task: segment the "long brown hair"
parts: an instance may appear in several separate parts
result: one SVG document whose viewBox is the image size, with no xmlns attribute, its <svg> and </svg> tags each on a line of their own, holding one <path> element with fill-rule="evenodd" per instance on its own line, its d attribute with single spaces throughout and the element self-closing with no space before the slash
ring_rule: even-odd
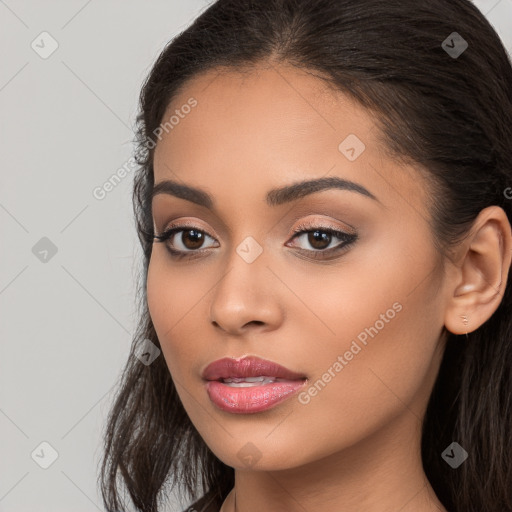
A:
<svg viewBox="0 0 512 512">
<path fill-rule="evenodd" d="M 163 356 L 146 367 L 134 355 L 147 338 L 160 347 L 148 310 L 145 286 L 153 239 L 151 200 L 155 135 L 168 105 L 189 80 L 209 70 L 246 67 L 268 59 L 311 71 L 373 112 L 386 141 L 386 147 L 392 157 L 421 165 L 436 193 L 432 195 L 431 216 L 436 243 L 442 251 L 459 242 L 480 211 L 491 204 L 502 207 L 512 223 L 512 201 L 506 192 L 512 185 L 512 65 L 500 39 L 480 11 L 468 0 L 251 0 L 217 0 L 165 47 L 151 70 L 141 92 L 136 134 L 138 167 L 134 179 L 133 200 L 138 236 L 143 250 L 143 264 L 138 291 L 140 321 L 104 432 L 105 449 L 100 478 L 103 501 L 110 512 L 124 508 L 120 489 L 127 490 L 132 503 L 142 512 L 158 512 L 170 488 L 184 491 L 193 499 L 209 491 L 219 507 L 234 483 L 234 471 L 219 460 L 206 445 L 185 413 Z M 509 278 L 502 302 L 492 317 L 464 341 L 449 332 L 445 353 L 423 424 L 422 455 L 425 472 L 441 502 L 452 512 L 511 512 L 512 506 L 512 291 Z M 442 451 L 455 440 L 470 453 L 468 459 L 455 470 L 441 458 Z M 459 56 L 450 51 L 456 41 L 469 45 Z"/>
</svg>

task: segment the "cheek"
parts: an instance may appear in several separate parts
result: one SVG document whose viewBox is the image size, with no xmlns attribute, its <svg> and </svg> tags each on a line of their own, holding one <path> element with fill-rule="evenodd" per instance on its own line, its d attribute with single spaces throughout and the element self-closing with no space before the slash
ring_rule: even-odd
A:
<svg viewBox="0 0 512 512">
<path fill-rule="evenodd" d="M 317 372 L 305 392 L 297 398 L 295 421 L 290 421 L 285 429 L 281 428 L 281 438 L 272 440 L 276 443 L 298 443 L 304 439 L 322 432 L 320 442 L 311 451 L 305 450 L 301 457 L 313 460 L 319 456 L 354 445 L 362 439 L 367 438 L 401 415 L 406 423 L 417 424 L 422 416 L 424 403 L 428 400 L 436 374 L 438 361 L 434 357 L 436 339 L 439 334 L 432 326 L 434 318 L 421 319 L 412 303 L 406 303 L 393 319 L 381 329 L 373 321 L 370 327 L 355 328 L 358 333 L 364 332 L 366 343 L 362 343 L 355 335 L 318 348 L 305 356 L 314 361 Z M 335 428 L 325 428 L 328 424 Z"/>
<path fill-rule="evenodd" d="M 169 342 L 173 337 L 187 313 L 187 305 L 193 301 L 192 292 L 193 286 L 183 287 L 180 279 L 176 279 L 174 270 L 167 265 L 163 256 L 154 250 L 148 269 L 147 284 L 147 299 L 149 312 L 168 365 L 177 359 L 173 345 Z"/>
<path fill-rule="evenodd" d="M 214 278 L 210 284 L 208 275 L 199 271 L 189 272 L 171 264 L 167 261 L 164 248 L 159 247 L 154 250 L 148 269 L 147 282 L 147 299 L 149 312 L 156 332 L 168 367 L 173 376 L 189 378 L 191 368 L 197 366 L 198 355 L 208 357 L 207 351 L 211 344 L 204 336 L 204 320 L 207 314 L 205 306 L 209 294 L 215 282 Z"/>
<path fill-rule="evenodd" d="M 414 259 L 380 250 L 379 257 L 372 257 L 352 267 L 350 272 L 343 272 L 319 279 L 295 280 L 297 295 L 309 298 L 308 305 L 315 315 L 295 312 L 296 331 L 301 333 L 301 360 L 307 362 L 312 379 L 310 385 L 299 398 L 301 416 L 308 420 L 299 426 L 312 432 L 324 424 L 335 422 L 337 427 L 332 436 L 344 443 L 356 431 L 358 436 L 375 428 L 413 403 L 412 409 L 419 417 L 422 413 L 420 397 L 428 397 L 438 364 L 436 348 L 442 329 L 442 306 L 437 295 L 440 274 L 432 274 L 434 255 Z M 316 294 L 307 293 L 308 288 L 318 290 Z M 294 433 L 300 436 L 300 429 Z"/>
</svg>

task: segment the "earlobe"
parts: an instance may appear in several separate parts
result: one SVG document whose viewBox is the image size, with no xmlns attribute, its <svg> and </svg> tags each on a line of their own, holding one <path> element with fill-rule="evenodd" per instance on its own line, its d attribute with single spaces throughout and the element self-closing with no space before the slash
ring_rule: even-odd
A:
<svg viewBox="0 0 512 512">
<path fill-rule="evenodd" d="M 481 211 L 474 223 L 469 236 L 461 244 L 462 254 L 458 259 L 455 272 L 449 300 L 445 313 L 445 328 L 454 334 L 466 334 L 477 329 L 491 317 L 498 307 L 504 294 L 511 262 L 512 240 L 511 227 L 503 208 L 492 206 Z"/>
</svg>

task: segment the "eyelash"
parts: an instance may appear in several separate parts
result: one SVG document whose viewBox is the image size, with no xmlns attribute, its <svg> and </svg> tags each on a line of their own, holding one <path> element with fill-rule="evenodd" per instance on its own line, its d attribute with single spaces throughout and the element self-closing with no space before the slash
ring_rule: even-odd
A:
<svg viewBox="0 0 512 512">
<path fill-rule="evenodd" d="M 328 259 L 328 257 L 339 252 L 343 249 L 347 249 L 349 246 L 353 245 L 358 238 L 358 235 L 354 233 L 347 233 L 339 230 L 332 226 L 319 226 L 305 223 L 298 226 L 294 229 L 294 233 L 293 240 L 301 235 L 317 231 L 321 232 L 340 239 L 343 243 L 329 249 L 310 250 L 304 249 L 299 249 L 299 251 L 304 251 L 310 253 L 314 253 L 310 257 L 313 259 Z M 188 230 L 193 230 L 208 236 L 213 239 L 207 232 L 192 225 L 179 225 L 172 226 L 161 234 L 153 236 L 155 243 L 164 243 L 169 240 L 176 234 Z M 165 244 L 172 257 L 179 260 L 185 258 L 189 258 L 201 253 L 209 250 L 203 249 L 182 251 L 171 248 L 169 244 Z"/>
</svg>

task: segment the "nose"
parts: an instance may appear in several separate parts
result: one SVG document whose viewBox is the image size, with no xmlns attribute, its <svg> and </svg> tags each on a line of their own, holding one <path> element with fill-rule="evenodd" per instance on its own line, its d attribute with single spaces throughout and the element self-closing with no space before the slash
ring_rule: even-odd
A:
<svg viewBox="0 0 512 512">
<path fill-rule="evenodd" d="M 233 335 L 241 335 L 254 329 L 264 331 L 273 330 L 279 327 L 283 320 L 283 285 L 268 267 L 263 253 L 255 261 L 248 263 L 234 250 L 227 269 L 215 288 L 211 297 L 210 314 L 211 322 L 216 328 Z"/>
</svg>

